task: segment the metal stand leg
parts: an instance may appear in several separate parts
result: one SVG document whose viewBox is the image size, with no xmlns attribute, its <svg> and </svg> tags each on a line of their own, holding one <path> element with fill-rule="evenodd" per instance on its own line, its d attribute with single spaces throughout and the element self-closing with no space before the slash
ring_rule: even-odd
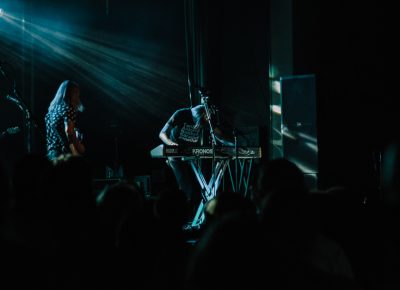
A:
<svg viewBox="0 0 400 290">
<path fill-rule="evenodd" d="M 240 174 L 235 173 L 235 176 L 239 175 L 239 182 L 236 181 L 236 178 L 234 178 L 232 172 L 231 167 L 232 166 L 228 165 L 228 170 L 230 178 L 232 188 L 234 192 L 240 192 L 241 190 L 242 185 L 243 183 L 244 196 L 246 196 L 248 189 L 251 172 L 252 165 L 253 161 L 252 159 L 242 159 L 244 160 L 239 160 Z M 235 166 L 236 168 L 236 163 Z"/>
<path fill-rule="evenodd" d="M 223 159 L 216 162 L 215 169 L 212 173 L 210 180 L 207 182 L 200 167 L 196 161 L 190 161 L 191 166 L 200 185 L 203 192 L 205 193 L 201 201 L 192 223 L 192 226 L 197 226 L 204 222 L 204 209 L 205 203 L 215 197 L 223 176 L 226 169 L 229 163 L 229 159 Z"/>
</svg>

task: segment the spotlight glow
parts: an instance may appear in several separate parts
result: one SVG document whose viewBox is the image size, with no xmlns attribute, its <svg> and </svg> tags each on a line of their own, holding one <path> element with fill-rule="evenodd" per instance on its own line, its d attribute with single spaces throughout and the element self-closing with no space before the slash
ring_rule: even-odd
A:
<svg viewBox="0 0 400 290">
<path fill-rule="evenodd" d="M 102 32 L 97 33 L 93 31 L 89 34 L 70 24 L 60 22 L 54 23 L 45 20 L 37 19 L 28 20 L 15 14 L 4 14 L 2 19 L 10 25 L 4 31 L 0 31 L 2 37 L 15 45 L 5 47 L 7 54 L 20 58 L 24 58 L 14 47 L 18 45 L 30 45 L 43 66 L 49 71 L 59 72 L 60 68 L 65 66 L 106 97 L 98 99 L 109 106 L 110 102 L 123 115 L 127 117 L 134 115 L 151 114 L 158 117 L 161 112 L 172 110 L 175 103 L 181 102 L 185 92 L 181 89 L 186 87 L 185 81 L 186 77 L 181 69 L 184 64 L 179 62 L 180 56 L 171 51 L 160 51 L 159 45 L 142 39 L 131 40 Z M 165 102 L 159 100 L 163 98 L 170 101 L 171 108 L 165 108 Z M 22 38 L 14 37 L 18 33 L 24 33 Z"/>
<path fill-rule="evenodd" d="M 281 85 L 280 81 L 273 81 L 272 84 L 272 91 L 278 94 L 281 94 Z"/>
<path fill-rule="evenodd" d="M 271 109 L 274 114 L 280 115 L 282 114 L 281 107 L 282 106 L 277 105 L 273 105 L 272 104 Z"/>
</svg>

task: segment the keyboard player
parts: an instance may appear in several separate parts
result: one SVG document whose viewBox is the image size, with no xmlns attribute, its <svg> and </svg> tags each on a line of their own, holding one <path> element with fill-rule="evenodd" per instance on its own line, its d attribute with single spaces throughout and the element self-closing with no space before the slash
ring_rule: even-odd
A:
<svg viewBox="0 0 400 290">
<path fill-rule="evenodd" d="M 207 133 L 213 136 L 221 145 L 234 146 L 233 140 L 227 137 L 220 128 L 213 125 L 213 114 L 203 104 L 190 108 L 185 108 L 179 109 L 173 113 L 160 132 L 159 136 L 163 143 L 169 146 L 200 146 L 201 144 L 203 133 Z M 190 207 L 190 211 L 195 211 L 195 208 L 201 199 L 200 187 L 193 172 L 189 163 L 179 158 L 168 157 L 168 163 L 173 172 L 179 187 L 186 195 Z"/>
</svg>

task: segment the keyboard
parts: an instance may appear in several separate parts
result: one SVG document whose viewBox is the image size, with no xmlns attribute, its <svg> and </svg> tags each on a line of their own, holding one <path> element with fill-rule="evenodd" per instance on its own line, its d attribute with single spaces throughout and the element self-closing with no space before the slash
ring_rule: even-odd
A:
<svg viewBox="0 0 400 290">
<path fill-rule="evenodd" d="M 151 158 L 165 158 L 169 157 L 184 158 L 213 158 L 214 155 L 216 159 L 217 158 L 236 158 L 236 152 L 235 147 L 223 146 L 218 146 L 213 149 L 212 147 L 194 146 L 185 147 L 177 146 L 169 146 L 162 144 L 151 150 Z M 237 155 L 239 159 L 246 159 L 261 158 L 261 147 L 239 147 L 237 151 Z"/>
</svg>

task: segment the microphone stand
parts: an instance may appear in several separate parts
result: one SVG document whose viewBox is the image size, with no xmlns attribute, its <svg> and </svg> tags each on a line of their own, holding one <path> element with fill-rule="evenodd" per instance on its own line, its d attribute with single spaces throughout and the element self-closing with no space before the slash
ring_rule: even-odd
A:
<svg viewBox="0 0 400 290">
<path fill-rule="evenodd" d="M 7 95 L 7 99 L 15 103 L 20 109 L 24 114 L 25 121 L 26 135 L 26 139 L 27 153 L 31 153 L 32 151 L 31 144 L 32 138 L 31 134 L 32 134 L 31 130 L 32 130 L 32 123 L 33 121 L 31 113 L 29 109 L 22 99 L 19 95 L 17 89 L 16 91 L 15 84 L 14 85 L 13 92 L 13 96 Z"/>
<path fill-rule="evenodd" d="M 207 121 L 209 126 L 211 139 L 212 147 L 212 153 L 213 151 L 212 158 L 212 175 L 213 179 L 212 181 L 214 192 L 214 196 L 216 195 L 216 191 L 215 184 L 214 184 L 216 176 L 215 155 L 215 148 L 216 144 L 217 144 L 213 126 L 212 127 L 211 118 L 211 110 L 208 103 L 208 96 L 203 96 L 202 99 L 203 104 L 205 108 Z"/>
<path fill-rule="evenodd" d="M 6 96 L 6 99 L 16 104 L 20 110 L 24 113 L 26 133 L 26 147 L 27 153 L 31 153 L 32 151 L 31 144 L 32 138 L 31 134 L 32 124 L 36 127 L 36 123 L 33 123 L 32 115 L 28 107 L 23 100 L 19 95 L 17 90 L 16 87 L 15 81 L 13 81 L 13 93 Z M 10 79 L 9 79 L 4 71 L 0 65 L 0 71 L 5 78 L 10 82 Z"/>
</svg>

